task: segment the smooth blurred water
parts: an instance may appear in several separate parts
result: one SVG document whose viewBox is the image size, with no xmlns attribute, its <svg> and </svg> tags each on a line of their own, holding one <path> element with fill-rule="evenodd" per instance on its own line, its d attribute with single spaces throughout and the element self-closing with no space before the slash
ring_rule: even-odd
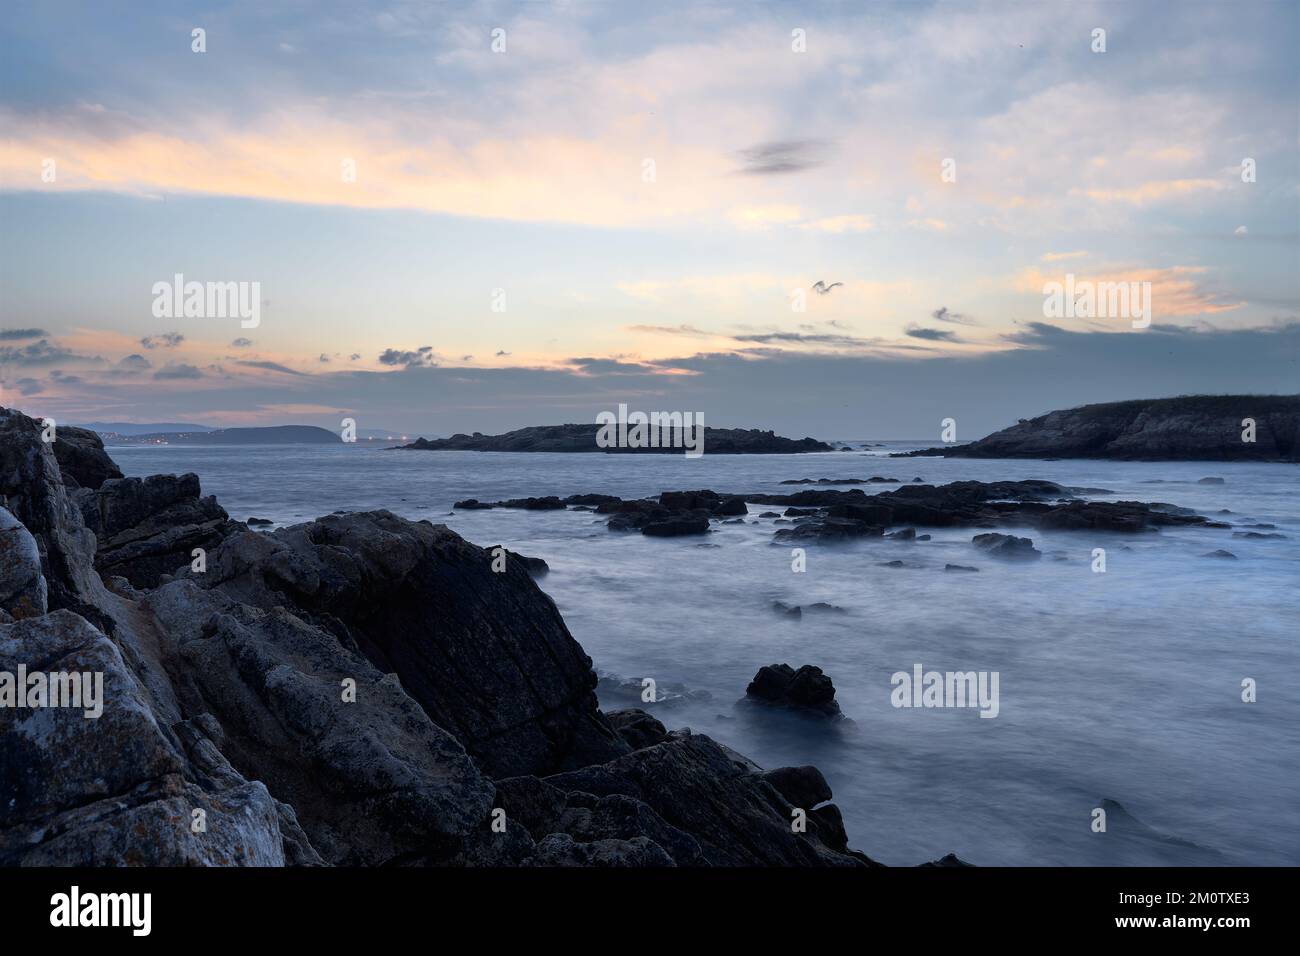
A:
<svg viewBox="0 0 1300 956">
<path fill-rule="evenodd" d="M 811 763 L 824 770 L 846 819 L 851 845 L 888 864 L 916 864 L 952 851 L 974 864 L 1300 864 L 1300 470 L 1289 464 L 882 459 L 891 445 L 866 451 L 788 456 L 571 455 L 388 451 L 347 447 L 117 447 L 109 450 L 128 475 L 193 471 L 233 516 L 294 523 L 338 510 L 383 509 L 446 524 L 479 545 L 497 544 L 548 560 L 552 572 L 540 581 L 603 676 L 602 707 L 645 706 L 670 726 L 704 731 L 767 767 Z M 878 539 L 807 548 L 807 573 L 791 572 L 791 548 L 771 543 L 775 525 L 751 505 L 749 523 L 718 526 L 707 538 L 655 539 L 606 531 L 604 519 L 588 512 L 451 511 L 453 501 L 596 492 L 633 497 L 687 489 L 792 492 L 782 479 L 875 475 L 931 482 L 1038 478 L 1114 491 L 1098 498 L 1169 502 L 1236 525 L 1272 522 L 1285 540 L 1246 540 L 1217 529 L 1171 529 L 1140 535 L 997 529 L 1031 536 L 1046 558 L 1028 565 L 988 560 L 970 545 L 973 529 L 924 529 L 934 540 L 909 544 Z M 816 664 L 832 677 L 852 727 L 842 729 L 735 705 L 760 664 Z M 894 709 L 889 676 L 918 662 L 928 670 L 1000 672 L 1000 715 L 982 720 L 974 709 Z M 1113 814 L 1107 834 L 1091 832 L 1092 809 L 1111 797 L 1157 833 L 1136 832 Z M 848 613 L 783 618 L 771 609 L 773 601 L 832 603 Z M 644 676 L 677 693 L 657 704 L 642 704 L 637 691 Z M 1241 702 L 1242 679 L 1258 681 L 1258 702 Z M 1106 548 L 1107 573 L 1090 570 L 1095 547 Z M 948 562 L 978 566 L 978 574 L 943 572 Z M 1235 553 L 1236 562 L 1201 556 L 1220 547 Z M 1225 478 L 1224 485 L 1197 484 L 1205 475 Z M 881 567 L 898 558 L 916 567 Z"/>
</svg>

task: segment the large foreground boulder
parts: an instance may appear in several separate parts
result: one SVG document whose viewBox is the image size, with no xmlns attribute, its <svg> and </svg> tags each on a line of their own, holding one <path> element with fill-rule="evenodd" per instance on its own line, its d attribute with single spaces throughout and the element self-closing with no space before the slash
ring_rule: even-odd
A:
<svg viewBox="0 0 1300 956">
<path fill-rule="evenodd" d="M 404 688 L 439 726 L 453 733 L 490 776 L 545 773 L 607 760 L 629 749 L 599 711 L 594 692 L 597 680 L 588 657 L 569 632 L 553 602 L 537 587 L 523 563 L 506 561 L 504 572 L 492 571 L 492 554 L 467 542 L 444 526 L 409 521 L 386 511 L 331 516 L 269 534 L 248 532 L 230 537 L 208 556 L 207 573 L 184 575 L 202 587 L 217 589 L 243 603 L 268 610 L 283 606 L 326 627 L 384 671 L 395 673 Z"/>
<path fill-rule="evenodd" d="M 98 489 L 106 480 L 123 478 L 122 472 L 104 449 L 103 443 L 99 436 L 91 430 L 72 426 L 61 425 L 56 428 L 57 437 L 53 447 L 64 482 L 71 487 Z"/>
<path fill-rule="evenodd" d="M 36 541 L 21 523 L 6 509 L 0 507 L 0 610 L 13 619 L 40 616 L 47 612 L 47 587 L 42 573 L 39 549 Z"/>
<path fill-rule="evenodd" d="M 241 604 L 219 590 L 205 590 L 188 581 L 175 581 L 151 593 L 143 604 L 161 625 L 172 670 L 180 676 L 178 694 L 186 713 L 211 714 L 220 730 L 220 750 L 244 775 L 265 781 L 278 798 L 291 804 L 315 848 L 331 863 L 380 864 L 440 843 L 454 843 L 487 818 L 494 790 L 452 735 L 433 723 L 393 675 L 384 674 L 332 632 L 308 623 L 281 607 L 264 610 Z"/>
<path fill-rule="evenodd" d="M 65 610 L 0 628 L 0 672 L 16 673 L 20 667 L 44 674 L 99 675 L 98 716 L 87 716 L 89 697 L 77 699 L 78 706 L 4 706 L 0 714 L 0 865 L 159 866 L 202 865 L 285 865 L 287 841 L 296 862 L 313 862 L 315 857 L 296 831 L 292 810 L 276 803 L 263 783 L 247 781 L 219 762 L 209 765 L 225 772 L 209 775 L 194 772 L 179 740 L 158 725 L 146 700 L 113 644 L 85 620 Z"/>
<path fill-rule="evenodd" d="M 137 588 L 155 587 L 166 577 L 192 562 L 196 548 L 206 552 L 244 527 L 231 519 L 214 497 L 202 497 L 198 476 L 192 474 L 178 475 L 156 475 L 145 478 L 118 478 L 105 481 L 97 491 L 78 491 L 74 496 L 86 525 L 97 535 L 96 567 L 103 576 L 122 576 Z"/>
<path fill-rule="evenodd" d="M 98 623 L 100 616 L 95 609 L 104 593 L 103 585 L 94 568 L 96 538 L 84 525 L 77 507 L 69 495 L 53 447 L 59 441 L 56 429 L 54 443 L 43 440 L 46 433 L 40 422 L 13 410 L 0 408 L 0 507 L 5 507 L 35 539 L 48 592 L 48 606 L 52 609 L 69 608 Z"/>
</svg>

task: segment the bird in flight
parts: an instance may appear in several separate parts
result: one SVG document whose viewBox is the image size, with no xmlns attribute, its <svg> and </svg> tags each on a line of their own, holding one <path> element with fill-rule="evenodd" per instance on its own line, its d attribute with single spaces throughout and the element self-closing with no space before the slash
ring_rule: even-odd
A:
<svg viewBox="0 0 1300 956">
<path fill-rule="evenodd" d="M 844 285 L 842 282 L 835 282 L 828 285 L 822 280 L 818 280 L 818 282 L 811 288 L 819 294 L 824 295 L 830 293 L 835 287 Z"/>
</svg>

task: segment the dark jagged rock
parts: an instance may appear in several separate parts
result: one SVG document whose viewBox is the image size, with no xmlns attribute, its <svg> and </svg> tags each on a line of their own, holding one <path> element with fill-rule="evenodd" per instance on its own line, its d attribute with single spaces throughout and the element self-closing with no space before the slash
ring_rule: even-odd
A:
<svg viewBox="0 0 1300 956">
<path fill-rule="evenodd" d="M 706 736 L 678 730 L 665 741 L 604 764 L 551 776 L 545 781 L 563 791 L 579 791 L 602 797 L 616 794 L 642 801 L 668 824 L 691 835 L 700 847 L 702 862 L 712 866 L 801 865 L 857 866 L 870 863 L 864 856 L 834 849 L 830 844 L 839 842 L 837 833 L 810 812 L 807 833 L 792 833 L 793 806 L 754 766 Z"/>
<path fill-rule="evenodd" d="M 779 529 L 774 535 L 774 541 L 781 542 L 818 541 L 822 542 L 852 539 L 867 536 L 880 536 L 883 532 L 883 528 L 855 519 L 830 517 L 796 525 L 795 527 Z"/>
<path fill-rule="evenodd" d="M 838 703 L 834 700 L 835 690 L 830 678 L 817 666 L 805 665 L 796 670 L 789 665 L 785 663 L 761 667 L 746 689 L 746 699 L 784 707 L 794 710 L 830 718 L 842 717 Z"/>
<path fill-rule="evenodd" d="M 681 430 L 664 429 L 659 447 L 599 447 L 596 440 L 602 426 L 595 424 L 567 424 L 563 425 L 527 427 L 499 435 L 457 434 L 449 438 L 430 440 L 421 438 L 401 448 L 413 450 L 465 450 L 491 452 L 635 453 L 684 454 Z M 754 429 L 728 429 L 705 427 L 703 449 L 706 454 L 783 454 L 833 451 L 831 446 L 811 438 L 795 440 L 777 436 L 773 432 Z"/>
<path fill-rule="evenodd" d="M 567 805 L 565 792 L 534 776 L 529 775 L 496 780 L 496 805 L 504 810 L 508 818 L 519 823 L 527 829 L 533 840 L 541 840 L 558 829 L 560 819 Z"/>
<path fill-rule="evenodd" d="M 505 554 L 507 561 L 519 562 L 535 578 L 544 576 L 549 573 L 549 564 L 542 558 L 526 556 L 506 549 Z M 486 549 L 490 554 L 496 548 L 490 547 Z"/>
<path fill-rule="evenodd" d="M 1203 554 L 1202 557 L 1232 560 L 1237 560 L 1237 556 L 1228 550 L 1222 549 L 1216 549 L 1215 551 Z"/>
<path fill-rule="evenodd" d="M 971 543 L 990 556 L 1010 560 L 1041 560 L 1042 553 L 1033 547 L 1033 542 L 1029 538 L 993 533 L 987 533 L 974 536 Z"/>
<path fill-rule="evenodd" d="M 51 610 L 67 608 L 97 619 L 94 607 L 105 592 L 94 566 L 96 536 L 85 527 L 60 471 L 57 459 L 49 443 L 42 441 L 42 428 L 39 422 L 13 410 L 0 408 L 0 507 L 6 507 L 36 540 L 48 591 L 48 605 Z"/>
<path fill-rule="evenodd" d="M 944 569 L 947 572 L 979 572 L 978 568 L 971 566 L 967 566 L 949 563 L 946 563 Z"/>
<path fill-rule="evenodd" d="M 1174 398 L 1104 403 L 1057 411 L 1015 424 L 975 442 L 898 454 L 901 458 L 914 455 L 983 458 L 1103 458 L 1127 460 L 1233 460 L 1300 461 L 1300 396 L 1230 396 L 1186 396 Z M 1255 441 L 1243 441 L 1244 420 L 1255 421 Z"/>
<path fill-rule="evenodd" d="M 550 771 L 615 756 L 626 747 L 596 709 L 591 662 L 570 635 L 552 601 L 536 587 L 523 563 L 507 561 L 504 573 L 491 571 L 492 553 L 471 545 L 443 526 L 409 521 L 383 511 L 328 517 L 271 533 L 234 535 L 208 556 L 207 574 L 186 576 L 207 588 L 219 587 L 245 604 L 268 609 L 285 606 L 326 622 L 386 672 L 396 672 L 404 688 L 494 776 Z"/>
<path fill-rule="evenodd" d="M 276 796 L 292 804 L 314 847 L 330 862 L 372 865 L 387 862 L 429 841 L 455 838 L 471 831 L 490 811 L 493 790 L 455 737 L 435 724 L 392 674 L 386 675 L 327 629 L 310 624 L 281 606 L 263 610 L 240 603 L 220 589 L 203 590 L 190 581 L 175 581 L 150 594 L 143 604 L 159 623 L 173 652 L 174 667 L 187 676 L 178 691 L 185 712 L 214 714 L 223 731 L 222 752 L 243 775 L 266 781 Z M 348 700 L 348 681 L 353 682 L 354 699 Z"/>
<path fill-rule="evenodd" d="M 256 517 L 249 517 L 245 523 L 250 527 L 268 527 L 276 523 L 269 519 L 264 519 Z"/>
<path fill-rule="evenodd" d="M 91 430 L 72 426 L 57 426 L 53 449 L 66 485 L 97 490 L 106 480 L 123 477 L 122 473 L 106 452 L 99 436 Z"/>
<path fill-rule="evenodd" d="M 814 766 L 804 766 L 779 768 L 762 774 L 763 778 L 794 806 L 809 810 L 832 798 L 832 791 L 821 771 Z"/>
<path fill-rule="evenodd" d="M 533 497 L 507 500 L 495 503 L 495 507 L 511 509 L 536 510 L 565 510 L 565 503 L 555 496 L 547 496 L 545 497 Z"/>
<path fill-rule="evenodd" d="M 633 708 L 624 710 L 606 711 L 605 716 L 621 737 L 635 750 L 661 743 L 669 734 L 663 724 L 656 718 L 642 710 Z"/>
<path fill-rule="evenodd" d="M 709 532 L 709 523 L 707 518 L 684 515 L 673 515 L 661 520 L 652 520 L 642 525 L 640 530 L 643 535 L 655 537 L 672 537 L 697 534 L 703 534 Z"/>
<path fill-rule="evenodd" d="M 212 497 L 202 497 L 198 477 L 193 474 L 111 479 L 97 490 L 74 493 L 85 524 L 97 537 L 96 569 L 103 575 L 124 576 L 135 588 L 158 586 L 162 577 L 190 564 L 195 548 L 208 551 L 232 534 L 243 530 Z"/>
<path fill-rule="evenodd" d="M 290 810 L 283 815 L 265 785 L 230 774 L 207 774 L 189 765 L 181 743 L 157 723 L 146 698 L 114 644 L 82 618 L 66 610 L 58 612 L 0 628 L 0 670 L 12 672 L 21 664 L 40 671 L 88 671 L 102 674 L 102 716 L 88 720 L 79 709 L 51 708 L 34 711 L 0 707 L 0 765 L 13 771 L 0 775 L 0 865 L 79 866 L 285 865 L 283 823 L 293 818 Z M 192 810 L 204 810 L 207 832 L 191 833 Z"/>
<path fill-rule="evenodd" d="M 493 508 L 493 504 L 481 502 L 476 499 L 471 499 L 455 502 L 453 506 L 455 509 L 466 510 L 485 510 Z"/>
<path fill-rule="evenodd" d="M 965 862 L 952 853 L 949 853 L 938 860 L 925 863 L 919 865 L 920 867 L 931 868 L 953 868 L 972 867 L 975 865 Z"/>
<path fill-rule="evenodd" d="M 596 506 L 620 501 L 621 499 L 616 496 L 603 494 L 596 494 L 583 494 L 571 495 L 563 499 L 564 504 L 571 506 Z"/>
<path fill-rule="evenodd" d="M 36 540 L 18 520 L 4 508 L 0 507 L 0 609 L 6 613 L 11 621 L 44 615 L 47 611 L 47 586 L 41 571 L 40 553 Z"/>
<path fill-rule="evenodd" d="M 822 614 L 826 613 L 839 614 L 847 613 L 845 609 L 826 602 L 815 602 L 805 606 L 792 606 L 780 601 L 774 601 L 772 606 L 774 611 L 783 616 L 800 619 L 805 611 L 815 614 Z"/>
</svg>

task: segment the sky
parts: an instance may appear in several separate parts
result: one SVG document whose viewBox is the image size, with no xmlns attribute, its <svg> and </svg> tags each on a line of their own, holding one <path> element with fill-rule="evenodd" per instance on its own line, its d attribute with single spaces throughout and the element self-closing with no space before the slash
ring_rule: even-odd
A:
<svg viewBox="0 0 1300 956">
<path fill-rule="evenodd" d="M 697 412 L 712 426 L 773 428 L 792 437 L 938 438 L 941 419 L 953 417 L 964 440 L 1049 410 L 1083 403 L 1193 393 L 1300 393 L 1300 3 L 630 3 L 182 3 L 9 3 L 0 25 L 0 403 L 60 421 L 186 421 L 217 426 L 300 423 L 440 435 L 585 420 L 608 408 Z M 1077 283 L 1150 282 L 1149 325 L 1121 315 L 1048 315 L 1044 287 L 1069 275 Z M 236 282 L 258 301 L 256 328 L 234 315 L 160 309 L 155 284 Z"/>
</svg>

